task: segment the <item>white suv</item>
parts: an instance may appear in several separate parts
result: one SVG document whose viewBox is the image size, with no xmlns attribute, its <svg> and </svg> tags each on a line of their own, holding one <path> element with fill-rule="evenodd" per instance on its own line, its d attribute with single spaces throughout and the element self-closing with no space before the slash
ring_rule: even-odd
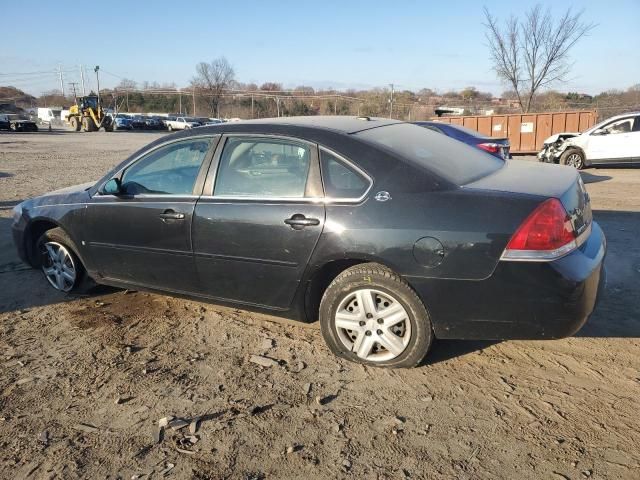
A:
<svg viewBox="0 0 640 480">
<path fill-rule="evenodd" d="M 554 135 L 545 140 L 543 150 L 538 154 L 539 160 L 573 166 L 578 169 L 596 164 L 613 163 L 627 163 L 640 162 L 640 112 L 635 112 L 613 117 L 592 127 L 581 134 L 575 133 L 563 133 Z"/>
</svg>

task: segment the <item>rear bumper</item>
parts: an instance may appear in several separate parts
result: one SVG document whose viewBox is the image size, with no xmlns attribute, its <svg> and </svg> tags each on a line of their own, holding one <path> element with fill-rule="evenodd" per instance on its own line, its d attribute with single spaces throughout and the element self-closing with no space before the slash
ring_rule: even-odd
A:
<svg viewBox="0 0 640 480">
<path fill-rule="evenodd" d="M 489 278 L 479 281 L 438 280 L 412 278 L 408 279 L 424 300 L 430 311 L 436 337 L 454 339 L 550 339 L 571 336 L 583 326 L 593 311 L 605 285 L 606 277 L 603 264 L 606 251 L 606 239 L 598 224 L 594 221 L 591 235 L 580 248 L 553 262 L 517 262 L 501 261 Z"/>
</svg>

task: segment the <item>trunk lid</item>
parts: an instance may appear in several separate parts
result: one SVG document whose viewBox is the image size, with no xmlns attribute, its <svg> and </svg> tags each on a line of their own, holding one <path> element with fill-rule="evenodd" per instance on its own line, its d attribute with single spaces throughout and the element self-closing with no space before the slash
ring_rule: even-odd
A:
<svg viewBox="0 0 640 480">
<path fill-rule="evenodd" d="M 504 167 L 489 175 L 463 186 L 464 189 L 473 189 L 491 191 L 508 192 L 521 195 L 538 196 L 542 202 L 548 198 L 556 198 L 560 200 L 566 210 L 577 236 L 581 234 L 591 225 L 592 217 L 590 199 L 578 171 L 571 167 L 534 162 L 514 161 L 506 163 Z"/>
</svg>

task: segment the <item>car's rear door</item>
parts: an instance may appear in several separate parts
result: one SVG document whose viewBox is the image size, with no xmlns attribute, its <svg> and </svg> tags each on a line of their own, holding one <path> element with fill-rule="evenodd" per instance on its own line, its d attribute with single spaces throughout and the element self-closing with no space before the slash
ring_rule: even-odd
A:
<svg viewBox="0 0 640 480">
<path fill-rule="evenodd" d="M 121 180 L 123 193 L 119 195 L 95 194 L 87 208 L 84 234 L 92 269 L 105 279 L 182 292 L 194 292 L 198 289 L 191 242 L 191 224 L 196 201 L 202 190 L 208 167 L 219 136 L 205 135 L 169 142 L 137 158 L 117 175 Z"/>
<path fill-rule="evenodd" d="M 195 208 L 192 233 L 195 262 L 203 294 L 218 299 L 281 309 L 289 307 L 308 262 L 323 229 L 325 216 L 317 148 L 314 144 L 298 139 L 269 135 L 226 135 L 219 144 L 204 191 Z"/>
</svg>

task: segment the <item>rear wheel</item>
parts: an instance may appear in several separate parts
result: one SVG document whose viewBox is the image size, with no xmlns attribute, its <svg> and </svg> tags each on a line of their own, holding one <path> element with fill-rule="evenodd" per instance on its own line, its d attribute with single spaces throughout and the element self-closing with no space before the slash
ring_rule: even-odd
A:
<svg viewBox="0 0 640 480">
<path fill-rule="evenodd" d="M 81 125 L 77 117 L 76 118 L 75 116 L 70 119 L 70 124 L 73 130 L 76 131 L 80 131 L 81 127 Z"/>
<path fill-rule="evenodd" d="M 384 266 L 372 263 L 353 266 L 336 277 L 324 293 L 320 307 L 320 323 L 323 336 L 330 349 L 337 355 L 352 361 L 375 366 L 395 368 L 417 366 L 427 354 L 433 338 L 432 327 L 429 315 L 419 297 L 399 275 Z"/>
<path fill-rule="evenodd" d="M 82 118 L 82 127 L 85 132 L 91 132 L 95 130 L 94 122 L 93 121 L 90 117 L 86 116 Z"/>
<path fill-rule="evenodd" d="M 63 292 L 81 291 L 85 285 L 85 280 L 86 274 L 83 265 L 71 247 L 72 242 L 66 234 L 61 228 L 55 228 L 45 232 L 37 242 L 36 248 L 39 255 L 39 260 L 42 271 L 45 277 L 51 286 L 56 289 Z"/>
<path fill-rule="evenodd" d="M 173 131 L 173 128 L 171 124 L 169 124 L 167 128 L 168 128 L 168 131 Z"/>
<path fill-rule="evenodd" d="M 565 165 L 572 166 L 577 169 L 580 170 L 585 167 L 584 155 L 582 151 L 577 149 L 569 149 L 563 153 L 560 159 L 560 164 Z"/>
</svg>

